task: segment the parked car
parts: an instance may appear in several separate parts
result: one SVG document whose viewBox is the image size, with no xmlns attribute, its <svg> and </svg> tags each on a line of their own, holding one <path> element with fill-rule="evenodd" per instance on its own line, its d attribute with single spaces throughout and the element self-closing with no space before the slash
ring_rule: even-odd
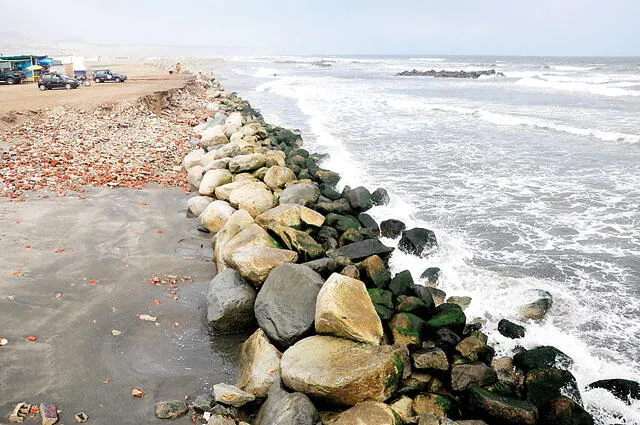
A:
<svg viewBox="0 0 640 425">
<path fill-rule="evenodd" d="M 98 70 L 94 71 L 93 80 L 98 83 L 110 81 L 118 83 L 127 81 L 127 76 L 111 70 L 106 70 Z"/>
<path fill-rule="evenodd" d="M 57 88 L 74 89 L 79 87 L 79 82 L 75 79 L 62 74 L 54 73 L 44 73 L 40 75 L 38 83 L 38 88 L 42 91 L 49 89 Z"/>
<path fill-rule="evenodd" d="M 22 81 L 23 77 L 21 73 L 17 71 L 15 71 L 8 69 L 2 69 L 0 72 L 0 81 L 9 84 L 9 85 L 18 84 Z"/>
</svg>

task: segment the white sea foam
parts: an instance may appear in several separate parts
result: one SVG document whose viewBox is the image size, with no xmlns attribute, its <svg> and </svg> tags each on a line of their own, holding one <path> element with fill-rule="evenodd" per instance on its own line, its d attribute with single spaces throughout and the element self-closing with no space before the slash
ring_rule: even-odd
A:
<svg viewBox="0 0 640 425">
<path fill-rule="evenodd" d="M 572 92 L 579 92 L 610 97 L 614 97 L 631 96 L 635 97 L 640 96 L 640 90 L 628 90 L 618 87 L 610 87 L 600 84 L 592 84 L 581 81 L 555 81 L 543 78 L 527 77 L 517 81 L 515 84 L 519 86 L 525 87 L 551 89 Z"/>
</svg>

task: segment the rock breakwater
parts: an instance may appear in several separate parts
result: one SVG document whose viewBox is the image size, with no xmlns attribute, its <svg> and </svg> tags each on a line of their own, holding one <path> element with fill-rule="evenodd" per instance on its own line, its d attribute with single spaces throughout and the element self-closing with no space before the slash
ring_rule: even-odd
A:
<svg viewBox="0 0 640 425">
<path fill-rule="evenodd" d="M 465 70 L 455 71 L 443 70 L 437 71 L 433 69 L 426 71 L 419 71 L 415 69 L 409 71 L 403 71 L 396 74 L 396 76 L 425 76 L 439 78 L 465 78 L 476 79 L 482 76 L 495 76 L 502 77 L 506 76 L 502 72 L 498 72 L 494 69 L 477 71 L 463 71 Z"/>
</svg>

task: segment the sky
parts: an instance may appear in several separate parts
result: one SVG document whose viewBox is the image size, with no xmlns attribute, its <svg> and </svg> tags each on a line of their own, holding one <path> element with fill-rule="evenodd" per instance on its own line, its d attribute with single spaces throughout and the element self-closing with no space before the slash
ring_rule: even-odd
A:
<svg viewBox="0 0 640 425">
<path fill-rule="evenodd" d="M 414 54 L 433 55 L 448 54 L 596 56 L 640 56 L 640 0 L 454 0 L 337 1 L 291 0 L 127 0 L 57 0 L 47 3 L 46 14 L 43 2 L 33 8 L 15 0 L 0 0 L 3 18 L 0 33 L 17 32 L 30 37 L 52 40 L 82 40 L 90 43 L 109 44 L 200 45 L 241 47 L 256 53 L 310 54 Z"/>
</svg>

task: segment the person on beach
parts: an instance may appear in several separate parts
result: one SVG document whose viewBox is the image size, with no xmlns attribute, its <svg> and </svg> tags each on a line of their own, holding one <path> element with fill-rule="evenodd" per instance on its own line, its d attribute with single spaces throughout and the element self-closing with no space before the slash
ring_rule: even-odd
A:
<svg viewBox="0 0 640 425">
<path fill-rule="evenodd" d="M 181 65 L 182 64 L 178 63 L 176 65 L 176 73 L 178 73 L 179 74 L 181 70 Z"/>
</svg>

